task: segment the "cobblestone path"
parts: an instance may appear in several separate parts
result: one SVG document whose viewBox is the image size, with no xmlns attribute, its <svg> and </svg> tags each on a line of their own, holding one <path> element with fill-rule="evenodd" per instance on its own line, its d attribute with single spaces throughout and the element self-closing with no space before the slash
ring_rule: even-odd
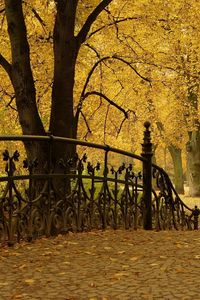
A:
<svg viewBox="0 0 200 300">
<path fill-rule="evenodd" d="M 22 243 L 11 248 L 0 248 L 0 300 L 20 299 L 25 300 L 47 299 L 64 300 L 104 300 L 131 299 L 136 300 L 149 299 L 192 299 L 196 300 L 200 299 L 200 231 L 193 231 L 181 232 L 174 231 L 150 232 L 141 230 L 137 231 L 110 230 L 103 232 L 97 232 L 70 234 L 49 239 L 43 238 L 32 243 Z"/>
</svg>

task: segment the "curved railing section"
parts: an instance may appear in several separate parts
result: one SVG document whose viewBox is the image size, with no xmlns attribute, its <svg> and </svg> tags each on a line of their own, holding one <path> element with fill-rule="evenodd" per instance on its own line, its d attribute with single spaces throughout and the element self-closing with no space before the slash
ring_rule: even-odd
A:
<svg viewBox="0 0 200 300">
<path fill-rule="evenodd" d="M 183 202 L 178 194 L 175 189 L 167 173 L 163 169 L 158 166 L 153 164 L 152 166 L 152 170 L 154 181 L 154 186 L 152 190 L 153 194 L 153 211 L 155 226 L 158 230 L 165 229 L 171 229 L 173 228 L 177 230 L 180 229 L 198 229 L 198 218 L 200 211 L 196 205 L 193 209 L 189 207 Z"/>
<path fill-rule="evenodd" d="M 20 142 L 35 141 L 48 143 L 47 161 L 42 171 L 38 172 L 38 160 L 30 161 L 22 157 L 17 150 L 13 152 L 6 150 L 3 153 L 4 171 L 1 163 L 0 190 L 0 241 L 2 245 L 7 244 L 12 245 L 22 239 L 31 240 L 44 235 L 48 236 L 71 231 L 86 231 L 94 229 L 118 228 L 133 229 L 141 228 L 150 229 L 154 228 L 158 230 L 167 229 L 198 229 L 199 208 L 191 209 L 184 204 L 176 192 L 166 172 L 158 166 L 151 164 L 151 145 L 149 128 L 150 124 L 146 122 L 144 136 L 143 151 L 141 156 L 105 145 L 101 145 L 92 143 L 59 137 L 49 136 L 0 136 L 0 142 L 22 141 Z M 79 151 L 71 157 L 61 158 L 57 161 L 59 165 L 59 170 L 53 166 L 50 159 L 51 148 L 54 142 L 59 142 L 66 146 L 73 143 L 78 147 L 84 147 L 84 151 Z M 105 159 L 91 161 L 84 152 L 86 147 L 97 149 Z M 118 162 L 112 160 L 112 155 L 119 155 Z M 124 164 L 123 160 L 130 161 Z M 154 180 L 152 189 L 152 176 Z"/>
</svg>

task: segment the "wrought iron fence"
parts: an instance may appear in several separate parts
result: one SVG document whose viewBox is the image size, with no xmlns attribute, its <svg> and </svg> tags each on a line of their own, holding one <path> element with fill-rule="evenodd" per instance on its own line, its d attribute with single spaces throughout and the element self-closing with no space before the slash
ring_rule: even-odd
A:
<svg viewBox="0 0 200 300">
<path fill-rule="evenodd" d="M 196 206 L 193 210 L 185 205 L 176 192 L 166 172 L 161 168 L 151 163 L 152 147 L 149 127 L 150 123 L 146 121 L 141 156 L 105 145 L 101 145 L 88 142 L 53 136 L 0 136 L 0 141 L 35 141 L 48 143 L 50 151 L 47 155 L 47 170 L 43 172 L 37 173 L 37 159 L 31 162 L 26 159 L 21 159 L 18 150 L 11 154 L 7 149 L 3 153 L 3 160 L 5 164 L 5 176 L 0 177 L 1 192 L 0 201 L 0 240 L 1 244 L 13 245 L 14 243 L 23 239 L 31 240 L 44 235 L 48 236 L 71 231 L 82 231 L 96 229 L 104 229 L 110 227 L 114 229 L 122 227 L 126 229 L 132 228 L 136 229 L 142 227 L 148 230 L 154 228 L 158 230 L 165 229 L 198 229 L 198 220 L 199 210 Z M 103 163 L 98 161 L 91 163 L 85 154 L 80 155 L 76 154 L 68 159 L 61 158 L 58 162 L 62 171 L 56 172 L 51 167 L 50 155 L 52 146 L 56 141 L 65 145 L 73 144 L 90 148 L 99 149 L 104 155 Z M 141 162 L 141 170 L 135 168 L 132 163 L 126 164 L 122 162 L 117 168 L 110 165 L 109 158 L 110 153 L 122 155 L 132 160 Z M 27 170 L 27 174 L 17 171 L 22 160 L 23 167 Z M 156 186 L 152 189 L 152 178 L 155 178 Z M 63 188 L 58 192 L 57 185 Z"/>
</svg>

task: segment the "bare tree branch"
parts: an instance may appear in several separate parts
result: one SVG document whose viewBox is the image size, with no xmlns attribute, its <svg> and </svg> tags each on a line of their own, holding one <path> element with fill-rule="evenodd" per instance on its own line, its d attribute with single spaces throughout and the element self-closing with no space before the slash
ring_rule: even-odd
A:
<svg viewBox="0 0 200 300">
<path fill-rule="evenodd" d="M 82 105 L 85 98 L 85 93 L 90 79 L 98 65 L 107 60 L 111 59 L 118 60 L 122 62 L 131 68 L 139 77 L 148 82 L 151 84 L 151 80 L 143 76 L 133 67 L 131 62 L 127 61 L 123 58 L 119 57 L 115 55 L 113 56 L 107 56 L 100 59 L 95 63 L 89 72 L 82 90 L 79 102 L 77 107 L 76 118 L 78 118 L 78 116 L 82 108 Z"/>
<path fill-rule="evenodd" d="M 90 91 L 92 92 L 87 92 L 84 96 L 84 100 L 88 97 L 94 95 L 101 97 L 109 103 L 110 105 L 115 107 L 123 113 L 126 118 L 128 118 L 128 116 L 127 111 L 120 106 L 110 99 L 105 95 L 102 93 L 95 91 Z"/>
<path fill-rule="evenodd" d="M 105 118 L 104 125 L 104 145 L 106 142 L 106 128 L 108 116 L 110 107 L 110 104 L 108 104 Z"/>
<path fill-rule="evenodd" d="M 6 91 L 6 87 L 3 91 L 3 88 L 1 91 L 3 94 L 3 96 L 10 98 L 8 102 L 8 104 L 7 102 L 5 106 L 8 107 L 9 107 L 13 110 L 16 111 L 18 110 L 14 107 L 12 105 L 13 100 L 16 98 L 15 95 L 16 94 L 10 94 L 10 93 Z"/>
<path fill-rule="evenodd" d="M 33 8 L 31 9 L 34 15 L 41 25 L 42 25 L 43 28 L 43 30 L 46 25 L 44 21 L 40 16 L 39 13 L 34 9 L 36 8 Z"/>
<path fill-rule="evenodd" d="M 100 55 L 96 48 L 90 44 L 89 43 L 85 43 L 84 46 L 88 47 L 90 49 L 94 52 L 95 52 L 96 56 L 100 59 Z"/>
<path fill-rule="evenodd" d="M 82 111 L 80 112 L 83 118 L 87 128 L 87 132 L 84 137 L 86 139 L 88 134 L 93 132 L 91 130 L 89 124 L 85 116 Z"/>
<path fill-rule="evenodd" d="M 122 129 L 123 125 L 127 118 L 124 118 L 121 123 L 118 130 L 117 129 L 117 133 L 116 137 L 118 137 Z M 130 115 L 131 112 L 135 117 L 136 119 L 136 115 L 135 111 L 131 110 L 128 110 L 127 113 L 128 114 Z"/>
<path fill-rule="evenodd" d="M 7 73 L 10 79 L 11 79 L 11 75 L 12 67 L 11 65 L 1 53 L 0 55 L 0 64 L 4 69 Z"/>
<path fill-rule="evenodd" d="M 129 18 L 124 18 L 119 20 L 115 20 L 112 22 L 108 24 L 106 24 L 100 27 L 92 32 L 88 35 L 87 39 L 91 38 L 92 36 L 104 29 L 108 27 L 110 27 L 117 24 L 127 21 L 134 20 L 138 19 L 138 17 L 127 17 Z"/>
<path fill-rule="evenodd" d="M 116 59 L 122 62 L 127 65 L 141 78 L 146 81 L 150 83 L 151 86 L 151 80 L 148 78 L 141 75 L 136 69 L 136 68 L 133 67 L 132 64 L 121 57 L 117 56 L 113 56 L 113 59 Z"/>
<path fill-rule="evenodd" d="M 15 95 L 10 96 L 11 99 L 10 100 L 6 105 L 6 107 L 10 107 L 9 106 L 11 107 L 11 105 L 14 99 L 15 99 Z"/>
<path fill-rule="evenodd" d="M 96 7 L 88 17 L 82 28 L 79 33 L 78 32 L 77 38 L 79 42 L 79 44 L 82 44 L 86 39 L 88 33 L 92 25 L 101 12 L 114 0 L 102 0 Z"/>
<path fill-rule="evenodd" d="M 45 33 L 46 33 L 45 26 L 46 28 L 46 25 L 44 21 L 41 17 L 37 10 L 28 2 L 30 1 L 23 1 L 24 4 L 27 5 L 34 15 L 35 17 L 41 25 Z"/>
</svg>

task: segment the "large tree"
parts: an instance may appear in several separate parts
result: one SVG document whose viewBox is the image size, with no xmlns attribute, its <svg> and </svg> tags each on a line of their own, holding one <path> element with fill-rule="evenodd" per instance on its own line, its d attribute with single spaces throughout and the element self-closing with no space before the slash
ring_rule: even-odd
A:
<svg viewBox="0 0 200 300">
<path fill-rule="evenodd" d="M 44 1 L 33 0 L 29 1 L 15 0 L 4 0 L 0 7 L 0 12 L 3 16 L 1 21 L 4 26 L 4 13 L 6 17 L 8 36 L 1 40 L 11 52 L 7 51 L 0 54 L 0 64 L 7 73 L 14 91 L 9 104 L 15 99 L 16 103 L 16 108 L 23 134 L 30 135 L 46 135 L 48 131 L 55 135 L 64 137 L 77 138 L 77 133 L 80 115 L 84 121 L 88 130 L 91 131 L 83 110 L 86 99 L 100 98 L 100 102 L 105 101 L 109 106 L 114 108 L 122 113 L 122 123 L 132 111 L 126 103 L 123 109 L 122 101 L 119 101 L 119 94 L 126 90 L 121 79 L 117 77 L 117 69 L 125 73 L 125 67 L 135 74 L 141 81 L 150 81 L 146 77 L 141 75 L 136 65 L 137 53 L 133 58 L 133 48 L 126 42 L 127 36 L 122 38 L 121 33 L 126 31 L 122 25 L 135 20 L 141 19 L 131 11 L 128 2 L 123 5 L 121 1 L 103 0 L 89 2 L 85 1 L 58 0 Z M 25 143 L 26 150 L 29 158 L 39 157 L 42 163 L 45 159 L 46 147 L 43 143 Z M 42 110 L 38 110 L 38 104 L 41 97 L 41 90 L 48 90 L 48 97 L 52 99 L 48 103 L 48 123 L 41 118 Z M 71 146 L 66 149 L 60 144 L 56 144 L 53 152 L 56 160 L 63 156 L 65 151 L 67 155 L 75 151 Z M 112 73 L 115 88 L 110 88 L 111 92 L 107 94 L 109 81 L 106 77 L 106 72 Z M 94 87 L 90 82 L 95 75 L 99 85 Z M 115 43 L 110 38 L 110 29 L 115 37 Z M 81 72 L 77 73 L 77 65 L 81 66 Z M 35 29 L 35 20 L 41 26 Z M 8 89 L 3 91 L 8 95 Z M 100 34 L 106 32 L 105 36 Z M 50 30 L 47 29 L 49 23 Z M 119 26 L 122 26 L 121 32 Z"/>
<path fill-rule="evenodd" d="M 53 62 L 54 60 L 50 119 L 49 124 L 49 131 L 54 135 L 66 137 L 76 138 L 77 134 L 77 128 L 82 101 L 75 112 L 74 108 L 74 96 L 75 70 L 78 56 L 81 46 L 86 41 L 92 25 L 98 17 L 113 0 L 106 0 L 98 1 L 86 18 L 83 24 L 77 26 L 78 19 L 79 15 L 77 15 L 78 0 L 58 0 L 56 1 L 47 1 L 46 5 L 53 4 L 55 11 L 54 26 L 51 38 L 53 45 Z M 27 3 L 21 0 L 4 0 L 5 8 L 1 9 L 5 12 L 10 43 L 11 61 L 0 55 L 0 64 L 7 73 L 13 86 L 19 119 L 23 134 L 32 135 L 46 135 L 46 131 L 38 110 L 37 104 L 36 81 L 33 74 L 30 51 L 29 35 L 25 21 L 25 10 Z M 46 150 L 44 146 L 32 143 L 26 143 L 25 146 L 29 158 L 40 157 L 43 161 Z M 63 147 L 57 144 L 54 154 L 58 157 L 63 155 Z M 35 8 L 30 6 L 35 17 L 42 23 L 43 21 L 39 13 Z M 82 95 L 82 100 L 89 95 Z M 111 101 L 112 106 L 116 104 Z M 109 98 L 104 97 L 109 102 Z M 45 1 L 41 4 L 45 5 Z M 78 26 L 81 29 L 77 30 Z"/>
</svg>

